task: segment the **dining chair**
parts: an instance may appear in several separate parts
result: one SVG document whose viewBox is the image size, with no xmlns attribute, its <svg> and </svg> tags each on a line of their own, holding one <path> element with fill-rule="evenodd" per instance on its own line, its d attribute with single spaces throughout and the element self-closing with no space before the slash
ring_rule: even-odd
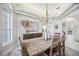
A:
<svg viewBox="0 0 79 59">
<path fill-rule="evenodd" d="M 21 52 L 23 56 L 29 56 L 29 54 L 27 50 L 23 45 L 21 38 L 19 37 L 20 44 L 21 48 Z"/>
<path fill-rule="evenodd" d="M 62 36 L 62 37 L 60 41 L 60 56 L 65 56 L 65 32 Z"/>
<path fill-rule="evenodd" d="M 60 40 L 59 37 L 53 37 L 52 46 L 51 44 L 50 51 L 50 56 L 59 56 L 59 45 L 60 47 L 59 40 Z"/>
<path fill-rule="evenodd" d="M 59 56 L 59 52 L 60 42 L 59 44 L 60 40 L 60 34 L 57 33 L 57 37 L 56 35 L 53 37 L 51 37 L 52 42 L 50 48 L 45 51 L 44 54 L 44 55 L 51 56 Z"/>
</svg>

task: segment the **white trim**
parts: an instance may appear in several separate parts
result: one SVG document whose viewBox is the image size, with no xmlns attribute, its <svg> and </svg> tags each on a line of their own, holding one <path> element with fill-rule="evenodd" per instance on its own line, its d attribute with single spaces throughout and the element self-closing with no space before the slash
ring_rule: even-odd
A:
<svg viewBox="0 0 79 59">
<path fill-rule="evenodd" d="M 12 23 L 12 13 L 10 9 L 9 7 L 9 9 L 5 8 L 3 8 L 3 10 L 9 12 L 7 13 L 11 13 L 11 17 L 10 15 L 11 19 L 10 18 L 11 22 L 11 40 L 10 41 L 2 42 L 2 47 L 6 46 L 13 42 L 12 37 L 12 26 L 13 28 Z M 4 5 L 3 4 L 3 6 L 4 6 Z M 4 16 L 4 15 L 3 14 L 3 16 Z"/>
</svg>

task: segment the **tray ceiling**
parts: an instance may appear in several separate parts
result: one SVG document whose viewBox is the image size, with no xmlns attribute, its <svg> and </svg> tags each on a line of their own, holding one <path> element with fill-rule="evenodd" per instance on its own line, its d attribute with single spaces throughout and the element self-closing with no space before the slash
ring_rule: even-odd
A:
<svg viewBox="0 0 79 59">
<path fill-rule="evenodd" d="M 46 4 L 44 3 L 17 3 L 13 4 L 13 5 L 16 10 L 21 10 L 26 11 L 33 14 L 38 15 L 40 17 L 46 17 Z M 59 16 L 69 8 L 72 4 L 70 3 L 48 3 L 48 17 L 58 17 Z"/>
</svg>

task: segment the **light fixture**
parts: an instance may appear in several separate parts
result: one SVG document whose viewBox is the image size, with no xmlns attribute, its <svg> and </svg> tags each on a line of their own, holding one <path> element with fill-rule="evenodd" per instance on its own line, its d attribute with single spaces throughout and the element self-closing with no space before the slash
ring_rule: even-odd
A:
<svg viewBox="0 0 79 59">
<path fill-rule="evenodd" d="M 48 21 L 48 4 L 46 2 L 46 19 L 45 17 L 46 20 L 46 24 Z"/>
<path fill-rule="evenodd" d="M 60 9 L 60 7 L 55 8 L 58 9 Z"/>
<path fill-rule="evenodd" d="M 59 9 L 61 8 L 59 7 L 57 7 L 56 10 L 58 11 L 58 15 L 62 14 L 61 13 Z"/>
</svg>

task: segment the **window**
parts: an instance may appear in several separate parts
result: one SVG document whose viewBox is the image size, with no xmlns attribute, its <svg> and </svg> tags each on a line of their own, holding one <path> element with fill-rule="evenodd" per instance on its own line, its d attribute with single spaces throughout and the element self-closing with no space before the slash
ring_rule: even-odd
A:
<svg viewBox="0 0 79 59">
<path fill-rule="evenodd" d="M 3 38 L 2 43 L 3 41 L 3 46 L 7 45 L 8 44 L 11 42 L 12 42 L 12 15 L 11 11 L 6 9 L 7 8 L 3 8 Z"/>
</svg>

